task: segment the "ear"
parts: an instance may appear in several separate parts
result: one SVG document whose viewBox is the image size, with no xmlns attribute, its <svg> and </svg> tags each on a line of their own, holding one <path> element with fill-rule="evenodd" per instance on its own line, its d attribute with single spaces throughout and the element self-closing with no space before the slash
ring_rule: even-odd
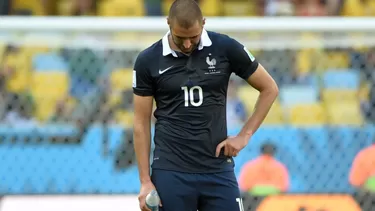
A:
<svg viewBox="0 0 375 211">
<path fill-rule="evenodd" d="M 202 22 L 202 26 L 204 26 L 206 22 L 206 18 L 203 18 Z"/>
<path fill-rule="evenodd" d="M 167 19 L 167 23 L 170 27 L 170 20 L 168 16 Z"/>
</svg>

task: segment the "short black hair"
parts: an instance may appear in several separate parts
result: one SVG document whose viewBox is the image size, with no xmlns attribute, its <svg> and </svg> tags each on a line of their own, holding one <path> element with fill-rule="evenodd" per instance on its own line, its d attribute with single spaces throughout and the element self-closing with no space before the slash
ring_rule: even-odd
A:
<svg viewBox="0 0 375 211">
<path fill-rule="evenodd" d="M 276 153 L 276 146 L 273 144 L 269 142 L 264 143 L 261 147 L 261 152 L 262 154 L 273 155 Z"/>
<path fill-rule="evenodd" d="M 185 28 L 189 28 L 193 26 L 197 21 L 202 22 L 203 18 L 203 15 L 198 3 L 196 1 L 192 0 L 175 0 L 172 4 L 169 11 L 169 15 L 168 17 L 171 22 L 177 21 L 178 25 Z"/>
</svg>

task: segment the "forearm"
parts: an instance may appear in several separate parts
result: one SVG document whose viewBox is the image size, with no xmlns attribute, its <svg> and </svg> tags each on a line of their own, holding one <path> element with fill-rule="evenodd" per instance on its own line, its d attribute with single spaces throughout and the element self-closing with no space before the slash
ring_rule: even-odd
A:
<svg viewBox="0 0 375 211">
<path fill-rule="evenodd" d="M 137 161 L 139 173 L 139 178 L 141 183 L 144 183 L 150 181 L 150 154 L 151 140 L 151 136 L 150 125 L 146 123 L 146 126 L 142 124 L 138 125 L 134 125 L 134 145 Z"/>
<path fill-rule="evenodd" d="M 270 109 L 278 94 L 278 90 L 277 87 L 271 87 L 268 89 L 264 89 L 266 90 L 261 91 L 258 99 L 255 105 L 254 110 L 252 114 L 240 132 L 239 135 L 240 136 L 246 137 L 248 139 L 256 132 L 267 115 Z"/>
</svg>

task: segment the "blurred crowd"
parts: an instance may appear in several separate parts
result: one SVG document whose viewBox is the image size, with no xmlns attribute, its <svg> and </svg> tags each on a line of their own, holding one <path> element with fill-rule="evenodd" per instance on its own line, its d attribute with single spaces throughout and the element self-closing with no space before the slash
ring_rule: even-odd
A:
<svg viewBox="0 0 375 211">
<path fill-rule="evenodd" d="M 201 6 L 203 11 L 206 16 L 342 16 L 375 16 L 375 2 L 372 0 L 196 0 Z M 0 0 L 0 14 L 5 15 L 37 15 L 48 16 L 52 15 L 65 16 L 156 16 L 166 15 L 172 0 L 30 0 L 26 1 L 22 0 Z"/>
</svg>

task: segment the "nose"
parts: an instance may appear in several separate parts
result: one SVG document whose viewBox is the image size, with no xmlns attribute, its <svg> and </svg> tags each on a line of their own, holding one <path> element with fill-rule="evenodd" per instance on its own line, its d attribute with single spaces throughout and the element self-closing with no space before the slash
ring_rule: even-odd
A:
<svg viewBox="0 0 375 211">
<path fill-rule="evenodd" d="M 189 49 L 190 48 L 192 44 L 190 40 L 189 39 L 185 39 L 187 40 L 184 40 L 183 44 L 184 48 Z"/>
</svg>

